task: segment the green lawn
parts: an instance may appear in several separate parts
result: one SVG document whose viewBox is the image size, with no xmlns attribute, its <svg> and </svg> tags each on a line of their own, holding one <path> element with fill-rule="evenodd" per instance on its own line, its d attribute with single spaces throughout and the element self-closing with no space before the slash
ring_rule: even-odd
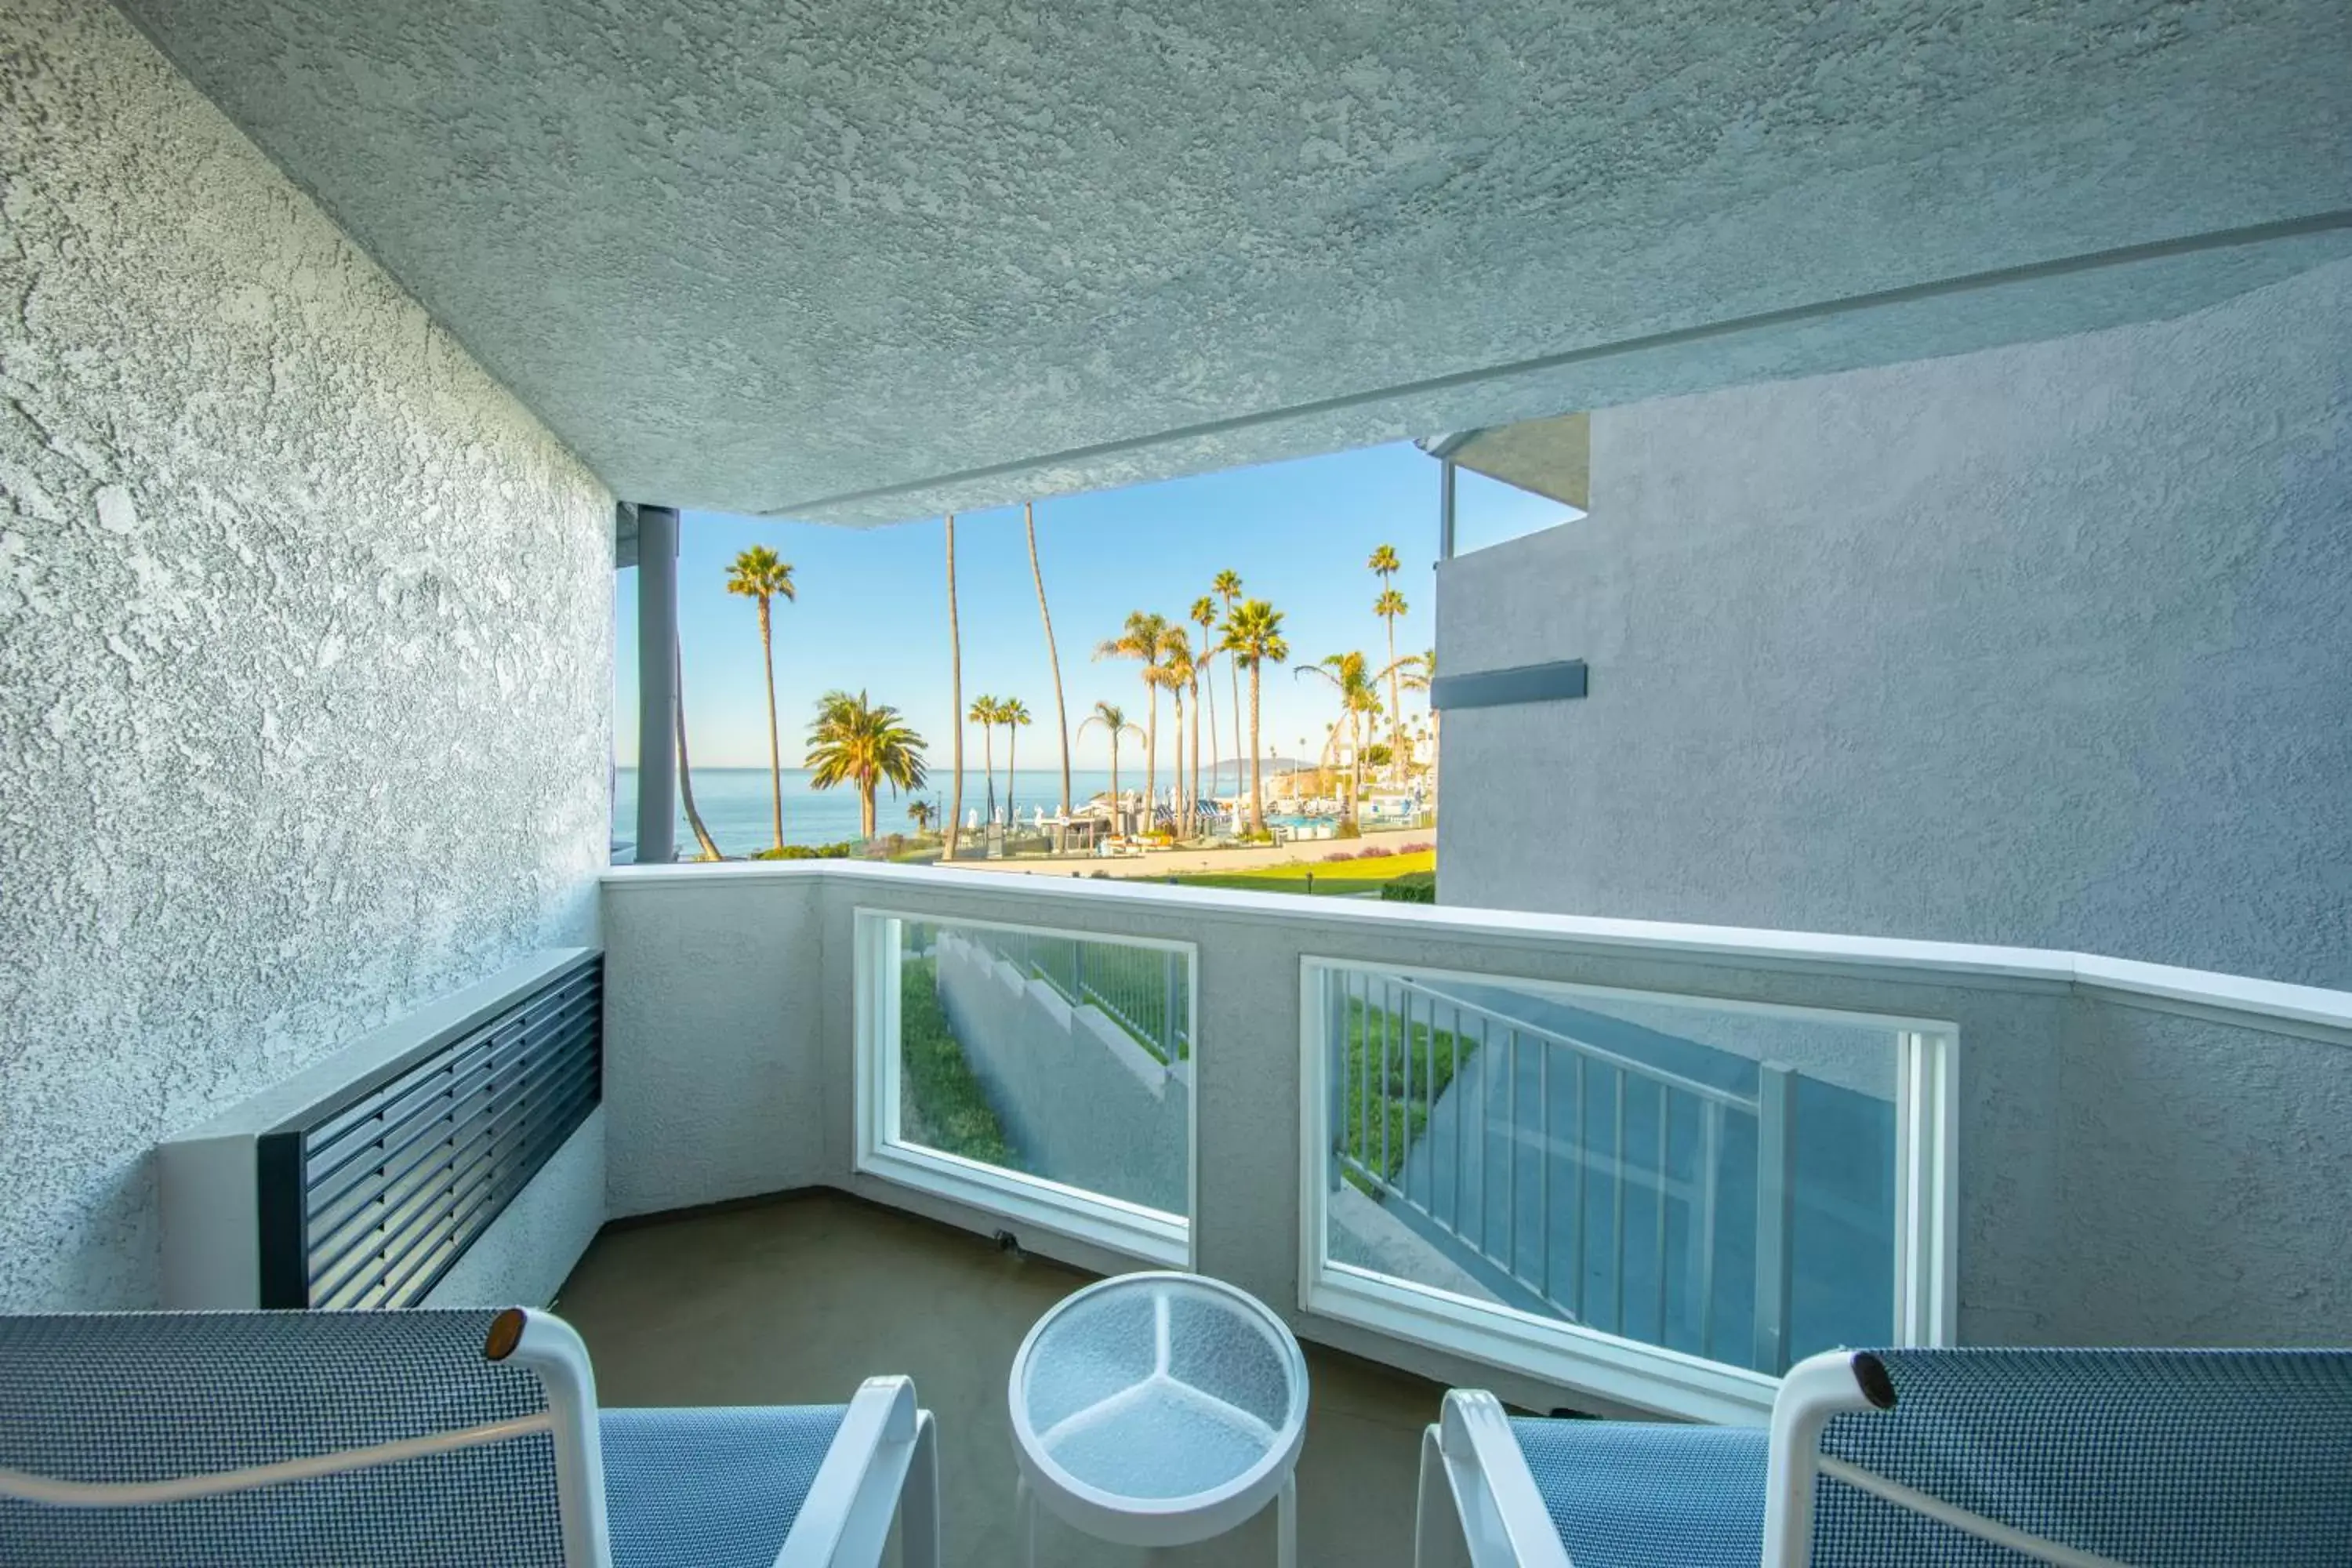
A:
<svg viewBox="0 0 2352 1568">
<path fill-rule="evenodd" d="M 937 996 L 934 961 L 908 955 L 901 963 L 901 1135 L 906 1141 L 1011 1170 L 1027 1169 L 982 1089 Z"/>
<path fill-rule="evenodd" d="M 1321 896 L 1375 894 L 1392 879 L 1407 873 L 1434 871 L 1435 851 L 1423 850 L 1363 858 L 1321 862 L 1300 862 L 1223 872 L 1180 875 L 1175 879 L 1179 885 L 1272 892 L 1307 893 Z"/>
<path fill-rule="evenodd" d="M 1457 1040 L 1453 1031 L 1436 1031 L 1424 1020 L 1412 1021 L 1409 1036 L 1403 1015 L 1370 1007 L 1352 997 L 1349 1003 L 1346 1052 L 1347 1066 L 1343 1131 L 1348 1152 L 1367 1167 L 1392 1179 L 1402 1167 L 1406 1152 L 1426 1126 L 1427 1108 L 1449 1084 L 1459 1066 L 1475 1053 L 1475 1043 Z M 1349 1179 L 1362 1188 L 1365 1184 L 1349 1172 Z"/>
</svg>

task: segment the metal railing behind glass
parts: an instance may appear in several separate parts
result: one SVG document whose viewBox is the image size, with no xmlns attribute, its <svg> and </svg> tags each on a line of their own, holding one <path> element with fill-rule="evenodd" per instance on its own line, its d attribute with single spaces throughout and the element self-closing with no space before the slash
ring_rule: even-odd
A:
<svg viewBox="0 0 2352 1568">
<path fill-rule="evenodd" d="M 1791 1070 L 1761 1064 L 1752 1094 L 1685 1076 L 1404 976 L 1334 968 L 1326 994 L 1332 1090 L 1332 1185 L 1346 1182 L 1383 1205 L 1448 1260 L 1506 1302 L 1611 1332 L 1777 1373 L 1785 1367 L 1790 1271 Z M 1752 1277 L 1753 1315 L 1727 1313 L 1718 1267 L 1729 1261 Z M 1728 1207 L 1752 1192 L 1752 1215 Z M 1718 1319 L 1746 1317 L 1727 1333 Z"/>
<path fill-rule="evenodd" d="M 1183 953 L 1174 949 L 1092 941 L 1078 937 L 992 927 L 960 927 L 960 933 L 1029 976 L 1044 981 L 1072 1005 L 1093 1005 L 1104 1013 L 1162 1063 L 1172 1064 L 1191 1056 L 1190 989 Z"/>
</svg>

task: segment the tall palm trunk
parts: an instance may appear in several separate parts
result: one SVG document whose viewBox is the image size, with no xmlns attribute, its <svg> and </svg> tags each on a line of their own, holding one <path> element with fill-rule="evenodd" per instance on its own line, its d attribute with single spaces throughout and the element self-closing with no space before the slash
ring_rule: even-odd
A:
<svg viewBox="0 0 2352 1568">
<path fill-rule="evenodd" d="M 1024 522 L 1033 574 L 1047 644 L 1054 685 L 1061 763 L 1061 816 L 1066 820 L 1072 810 L 1072 779 L 1070 757 L 1070 737 L 1056 644 L 1040 568 L 1034 517 L 1034 502 L 1024 502 Z"/>
<path fill-rule="evenodd" d="M 964 758 L 963 708 L 961 696 L 960 626 L 957 607 L 953 513 L 945 516 L 947 596 L 951 647 L 951 696 L 950 719 L 953 731 L 952 765 L 954 777 L 951 810 L 944 830 L 945 858 L 951 862 L 956 857 L 963 810 Z"/>
<path fill-rule="evenodd" d="M 1147 667 L 1148 720 L 1146 731 L 1147 748 L 1147 787 L 1142 816 L 1141 833 L 1148 837 L 1156 827 L 1157 698 L 1158 685 L 1149 679 L 1151 672 Z"/>
<path fill-rule="evenodd" d="M 870 842 L 876 837 L 877 826 L 877 784 L 872 781 L 861 782 L 860 788 L 863 838 Z"/>
<path fill-rule="evenodd" d="M 1363 781 L 1363 724 L 1361 712 L 1351 712 L 1349 719 L 1351 753 L 1349 815 L 1350 821 L 1360 821 L 1360 807 Z"/>
<path fill-rule="evenodd" d="M 1229 650 L 1228 655 L 1230 668 L 1231 690 L 1237 772 L 1236 784 L 1239 785 L 1239 766 L 1243 755 L 1242 742 L 1242 710 L 1239 681 L 1240 668 L 1239 661 L 1232 658 Z"/>
<path fill-rule="evenodd" d="M 1016 811 L 1015 794 L 1017 784 L 1017 725 L 1008 723 L 1008 777 L 1005 802 L 1005 820 L 1008 834 L 1014 822 Z"/>
<path fill-rule="evenodd" d="M 1387 631 L 1388 671 L 1391 689 L 1391 771 L 1393 781 L 1401 783 L 1404 776 L 1404 744 L 1400 679 L 1394 648 L 1394 615 L 1383 616 Z"/>
<path fill-rule="evenodd" d="M 780 743 L 772 638 L 772 616 L 770 600 L 763 595 L 758 601 L 759 627 L 763 646 L 771 749 L 774 846 L 780 851 L 784 846 L 782 805 Z"/>
<path fill-rule="evenodd" d="M 987 813 L 984 826 L 983 841 L 995 826 L 996 798 L 994 790 L 992 763 L 992 739 L 994 725 L 993 721 L 983 721 L 984 768 L 986 780 Z"/>
<path fill-rule="evenodd" d="M 1118 731 L 1114 729 L 1111 733 L 1110 804 L 1109 829 L 1111 836 L 1118 836 L 1120 832 L 1119 750 Z"/>
<path fill-rule="evenodd" d="M 674 704 L 679 789 L 683 808 L 704 860 L 716 861 L 723 858 L 699 815 L 693 796 L 683 702 L 682 650 L 674 658 Z"/>
<path fill-rule="evenodd" d="M 1213 677 L 1206 684 L 1208 709 L 1207 727 L 1210 740 L 1211 763 L 1208 777 L 1208 794 L 1213 797 L 1221 780 L 1221 759 L 1218 754 L 1219 738 L 1213 701 L 1214 684 Z"/>
<path fill-rule="evenodd" d="M 1255 660 L 1251 667 L 1249 713 L 1250 819 L 1253 835 L 1265 832 L 1263 807 L 1260 746 L 1262 669 Z"/>
<path fill-rule="evenodd" d="M 1187 814 L 1184 825 L 1186 838 L 1195 836 L 1200 813 L 1201 795 L 1200 747 L 1201 709 L 1199 683 L 1196 676 L 1191 683 L 1192 707 L 1191 744 L 1191 779 Z"/>
<path fill-rule="evenodd" d="M 1177 830 L 1181 837 L 1187 806 L 1184 738 L 1186 731 L 1186 703 L 1181 687 L 1171 687 L 1171 698 L 1174 704 L 1174 763 L 1171 771 L 1171 800 Z"/>
</svg>

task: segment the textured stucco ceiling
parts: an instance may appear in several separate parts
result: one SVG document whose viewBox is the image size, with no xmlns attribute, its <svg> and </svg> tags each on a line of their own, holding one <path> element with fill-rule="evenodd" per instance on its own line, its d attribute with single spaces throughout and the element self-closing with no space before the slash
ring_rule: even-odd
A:
<svg viewBox="0 0 2352 1568">
<path fill-rule="evenodd" d="M 767 0 L 126 0 L 126 8 L 187 73 L 625 497 L 865 522 L 1370 440 L 1479 426 L 1706 384 L 1901 358 L 2183 310 L 2345 250 L 2345 231 L 2054 276 L 2000 294 L 1966 289 L 1826 318 L 1779 313 L 1950 279 L 2352 210 L 2352 7 L 2340 0 L 1966 0 L 1937 6 L 1888 0 L 1517 0 L 1447 9 L 1386 0 L 1234 1 L 1155 8 L 1088 0 L 773 4 Z M 1763 315 L 1738 337 L 1674 337 Z"/>
</svg>

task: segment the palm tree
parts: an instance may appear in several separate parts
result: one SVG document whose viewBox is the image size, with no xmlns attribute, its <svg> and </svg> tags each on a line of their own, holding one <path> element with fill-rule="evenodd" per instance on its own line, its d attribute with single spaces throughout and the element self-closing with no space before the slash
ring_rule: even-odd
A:
<svg viewBox="0 0 2352 1568">
<path fill-rule="evenodd" d="M 1163 656 L 1166 634 L 1171 629 L 1163 616 L 1137 610 L 1129 614 L 1120 636 L 1097 644 L 1095 658 L 1121 658 L 1137 659 L 1143 665 L 1142 677 L 1147 688 L 1149 706 L 1145 732 L 1147 752 L 1146 832 L 1152 826 L 1151 814 L 1156 808 L 1156 724 L 1158 691 L 1161 683 L 1155 674 Z"/>
<path fill-rule="evenodd" d="M 1005 802 L 1005 819 L 1009 829 L 1015 818 L 1014 796 L 1017 784 L 1017 768 L 1015 759 L 1018 728 L 1032 724 L 1032 717 L 1024 703 L 1017 698 L 1007 700 L 999 705 L 997 711 L 998 721 L 1008 728 L 1008 780 Z"/>
<path fill-rule="evenodd" d="M 1109 802 L 1110 809 L 1110 826 L 1115 832 L 1119 824 L 1120 798 L 1118 784 L 1120 742 L 1122 736 L 1130 734 L 1141 738 L 1142 731 L 1127 720 L 1122 708 L 1103 700 L 1097 700 L 1091 714 L 1080 723 L 1077 733 L 1081 738 L 1087 728 L 1099 724 L 1107 731 L 1110 739 L 1111 755 Z"/>
<path fill-rule="evenodd" d="M 779 595 L 790 603 L 796 600 L 792 564 L 782 561 L 773 551 L 761 544 L 743 551 L 734 561 L 726 585 L 728 593 L 755 599 L 765 661 L 773 795 L 773 831 L 776 849 L 783 848 L 780 752 L 772 633 L 772 600 Z"/>
<path fill-rule="evenodd" d="M 861 805 L 862 837 L 871 841 L 877 835 L 877 790 L 885 782 L 897 791 L 920 789 L 927 781 L 923 738 L 906 725 L 895 707 L 871 705 L 864 690 L 855 696 L 835 689 L 819 700 L 804 765 L 812 770 L 811 787 L 827 790 L 846 783 L 857 789 Z"/>
<path fill-rule="evenodd" d="M 919 797 L 909 801 L 906 812 L 907 818 L 915 824 L 918 836 L 928 833 L 938 808 L 932 802 Z"/>
<path fill-rule="evenodd" d="M 1046 640 L 1054 684 L 1062 780 L 1061 816 L 1066 820 L 1072 809 L 1070 746 L 1071 739 L 1056 645 L 1040 568 L 1034 516 L 1034 502 L 1024 502 L 1024 522 L 1031 563 Z"/>
<path fill-rule="evenodd" d="M 1350 748 L 1349 787 L 1343 801 L 1342 823 L 1351 826 L 1358 823 L 1365 755 L 1364 723 L 1379 710 L 1378 686 L 1364 655 L 1358 651 L 1328 656 L 1316 665 L 1303 666 L 1294 672 L 1298 677 L 1316 676 L 1333 688 L 1340 701 L 1341 720 L 1329 732 L 1320 763 L 1325 768 L 1331 766 L 1331 754 L 1344 732 Z"/>
<path fill-rule="evenodd" d="M 1381 672 L 1383 677 L 1400 682 L 1402 689 L 1424 693 L 1430 691 L 1436 672 L 1436 656 L 1434 648 L 1417 654 L 1409 654 L 1395 659 Z M 1433 752 L 1438 735 L 1439 714 L 1433 707 L 1427 716 L 1427 731 Z"/>
<path fill-rule="evenodd" d="M 1201 629 L 1200 648 L 1196 660 L 1196 673 L 1205 677 L 1217 649 L 1211 636 L 1217 618 L 1217 610 L 1213 597 L 1202 595 L 1195 600 L 1191 609 L 1189 619 Z M 1209 795 L 1213 797 L 1223 764 L 1219 753 L 1219 739 L 1213 704 L 1213 682 L 1212 679 L 1207 684 L 1208 708 L 1207 728 L 1209 735 L 1211 757 Z M 1197 773 L 1197 726 L 1195 765 Z"/>
<path fill-rule="evenodd" d="M 1234 571 L 1227 569 L 1218 573 L 1213 581 L 1213 590 L 1223 602 L 1225 618 L 1230 619 L 1242 594 L 1242 580 Z M 1231 668 L 1231 689 L 1234 742 L 1237 773 L 1242 754 L 1242 717 L 1239 692 L 1239 665 L 1234 663 Z"/>
<path fill-rule="evenodd" d="M 945 514 L 947 605 L 950 637 L 951 667 L 950 718 L 953 733 L 952 759 L 954 793 L 944 832 L 944 858 L 951 863 L 955 859 L 963 809 L 964 757 L 963 752 L 963 725 L 955 717 L 961 712 L 960 629 L 957 602 L 954 541 L 955 515 Z"/>
<path fill-rule="evenodd" d="M 1001 703 L 991 695 L 982 694 L 973 700 L 965 716 L 967 721 L 982 725 L 987 787 L 987 825 L 992 828 L 995 821 L 996 800 L 993 785 L 992 757 L 992 730 L 1001 720 Z"/>
<path fill-rule="evenodd" d="M 1392 759 L 1402 758 L 1402 710 L 1396 678 L 1395 621 L 1408 611 L 1405 599 L 1393 586 L 1393 577 L 1402 569 L 1393 546 L 1385 543 L 1378 546 L 1369 559 L 1368 566 L 1381 580 L 1381 591 L 1374 605 L 1375 614 L 1381 617 L 1386 626 L 1392 731 L 1391 742 Z M 1402 778 L 1401 763 L 1393 763 L 1398 777 Z"/>
<path fill-rule="evenodd" d="M 1253 835 L 1265 833 L 1259 741 L 1261 720 L 1262 672 L 1265 663 L 1286 663 L 1289 649 L 1280 632 L 1283 615 L 1265 600 L 1250 599 L 1236 606 L 1224 620 L 1223 646 L 1238 666 L 1248 668 L 1251 676 L 1249 705 L 1250 816 Z"/>
<path fill-rule="evenodd" d="M 1179 823 L 1190 820 L 1190 795 L 1185 784 L 1186 693 L 1198 683 L 1189 637 L 1182 626 L 1169 626 L 1160 636 L 1160 661 L 1156 669 L 1146 669 L 1146 679 L 1170 690 L 1176 708 L 1176 757 L 1174 791 Z M 1197 765 L 1197 737 L 1193 748 L 1194 762 Z"/>
<path fill-rule="evenodd" d="M 723 858 L 698 810 L 693 795 L 683 701 L 682 647 L 674 658 L 674 668 L 677 678 L 674 689 L 674 706 L 679 786 L 682 806 L 701 853 L 700 858 L 707 861 L 718 861 Z"/>
</svg>

